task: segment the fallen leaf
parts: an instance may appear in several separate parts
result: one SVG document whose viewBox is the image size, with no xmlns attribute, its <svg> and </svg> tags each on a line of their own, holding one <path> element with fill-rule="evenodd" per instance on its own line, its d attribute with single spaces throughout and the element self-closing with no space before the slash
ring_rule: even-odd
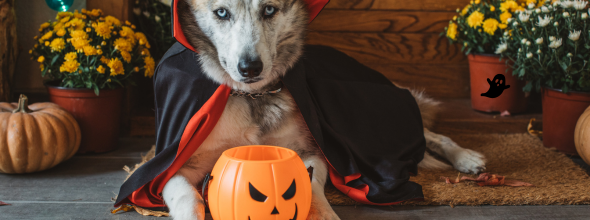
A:
<svg viewBox="0 0 590 220">
<path fill-rule="evenodd" d="M 542 131 L 536 130 L 533 129 L 533 122 L 537 120 L 535 118 L 531 118 L 527 127 L 527 130 L 530 135 L 537 137 L 542 137 L 543 133 Z"/>
<path fill-rule="evenodd" d="M 460 172 L 457 177 L 454 181 L 450 180 L 449 177 L 447 177 L 441 176 L 440 178 L 444 180 L 446 180 L 444 181 L 448 184 L 452 184 L 459 183 L 460 181 Z"/>
<path fill-rule="evenodd" d="M 168 212 L 160 211 L 156 211 L 145 209 L 135 206 L 135 210 L 140 214 L 146 216 L 164 217 L 169 217 L 169 213 Z"/>
<path fill-rule="evenodd" d="M 505 180 L 505 176 L 500 176 L 496 174 L 482 173 L 477 178 L 473 178 L 466 176 L 464 176 L 459 179 L 459 176 L 455 181 L 451 181 L 448 177 L 440 177 L 448 184 L 452 184 L 459 183 L 461 179 L 461 181 L 473 181 L 477 183 L 477 185 L 482 186 L 512 186 L 516 187 L 521 186 L 535 186 L 532 184 L 516 180 Z"/>
<path fill-rule="evenodd" d="M 110 213 L 115 214 L 120 211 L 126 212 L 130 211 L 134 209 L 134 206 L 132 205 L 124 204 L 113 210 L 110 211 L 112 212 Z"/>
<path fill-rule="evenodd" d="M 506 110 L 502 112 L 501 112 L 500 116 L 505 117 L 507 116 L 511 116 L 510 112 Z"/>
<path fill-rule="evenodd" d="M 1 201 L 0 201 L 0 206 L 1 206 L 12 205 Z"/>
</svg>

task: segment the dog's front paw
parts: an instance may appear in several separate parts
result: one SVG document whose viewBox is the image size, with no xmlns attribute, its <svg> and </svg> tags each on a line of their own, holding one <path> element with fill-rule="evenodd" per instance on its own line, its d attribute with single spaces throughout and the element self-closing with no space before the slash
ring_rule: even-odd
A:
<svg viewBox="0 0 590 220">
<path fill-rule="evenodd" d="M 333 210 L 329 204 L 326 205 L 317 203 L 312 203 L 307 219 L 308 220 L 341 220 Z"/>
<path fill-rule="evenodd" d="M 205 220 L 205 213 L 204 204 L 200 198 L 196 198 L 189 196 L 185 196 L 178 198 L 178 202 L 173 206 L 169 205 L 170 213 L 171 217 L 175 220 Z"/>
<path fill-rule="evenodd" d="M 454 167 L 461 172 L 466 173 L 477 174 L 484 171 L 486 169 L 485 164 L 485 157 L 481 153 L 468 149 L 461 148 L 455 151 L 453 155 L 453 159 L 451 161 Z"/>
</svg>

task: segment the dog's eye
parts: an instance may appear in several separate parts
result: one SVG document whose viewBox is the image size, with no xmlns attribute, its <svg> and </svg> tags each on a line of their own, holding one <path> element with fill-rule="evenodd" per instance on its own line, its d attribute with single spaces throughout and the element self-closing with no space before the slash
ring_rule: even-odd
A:
<svg viewBox="0 0 590 220">
<path fill-rule="evenodd" d="M 264 12 L 264 16 L 267 17 L 271 17 L 276 13 L 277 9 L 274 7 L 270 6 L 266 6 Z"/>
<path fill-rule="evenodd" d="M 215 11 L 216 15 L 221 19 L 229 19 L 229 14 L 227 10 L 222 8 L 223 9 L 219 9 Z"/>
</svg>

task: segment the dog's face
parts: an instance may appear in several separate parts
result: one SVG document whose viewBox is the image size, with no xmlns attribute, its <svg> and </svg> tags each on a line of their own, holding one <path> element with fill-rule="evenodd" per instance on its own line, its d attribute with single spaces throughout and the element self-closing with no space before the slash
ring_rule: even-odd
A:
<svg viewBox="0 0 590 220">
<path fill-rule="evenodd" d="M 179 3 L 178 10 L 180 23 L 189 42 L 199 52 L 200 61 L 205 72 L 209 77 L 218 82 L 229 86 L 234 89 L 252 92 L 261 91 L 277 82 L 297 60 L 301 54 L 304 41 L 306 24 L 309 18 L 303 0 L 184 0 Z"/>
</svg>

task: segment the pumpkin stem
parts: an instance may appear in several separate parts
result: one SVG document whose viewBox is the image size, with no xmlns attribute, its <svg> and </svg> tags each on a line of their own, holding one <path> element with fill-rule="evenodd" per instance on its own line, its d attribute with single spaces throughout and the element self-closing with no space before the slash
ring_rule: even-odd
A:
<svg viewBox="0 0 590 220">
<path fill-rule="evenodd" d="M 33 112 L 32 110 L 28 108 L 28 99 L 26 95 L 22 94 L 21 94 L 19 98 L 18 105 L 18 106 L 14 111 L 13 109 L 12 113 L 22 112 L 20 113 L 28 113 Z"/>
</svg>

